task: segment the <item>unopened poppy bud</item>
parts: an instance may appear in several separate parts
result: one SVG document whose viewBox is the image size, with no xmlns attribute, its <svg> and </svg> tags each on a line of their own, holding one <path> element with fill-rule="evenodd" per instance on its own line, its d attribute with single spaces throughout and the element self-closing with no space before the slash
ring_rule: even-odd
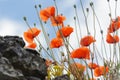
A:
<svg viewBox="0 0 120 80">
<path fill-rule="evenodd" d="M 76 17 L 74 17 L 74 20 L 76 20 Z"/>
<path fill-rule="evenodd" d="M 111 17 L 111 13 L 109 13 L 110 18 Z"/>
<path fill-rule="evenodd" d="M 48 22 L 44 21 L 45 24 Z"/>
<path fill-rule="evenodd" d="M 105 60 L 104 63 L 105 68 L 107 65 Z"/>
<path fill-rule="evenodd" d="M 74 5 L 74 8 L 76 8 L 76 5 Z"/>
<path fill-rule="evenodd" d="M 37 5 L 35 5 L 35 8 L 37 8 Z"/>
<path fill-rule="evenodd" d="M 34 26 L 36 26 L 36 23 L 34 23 Z"/>
<path fill-rule="evenodd" d="M 103 30 L 99 31 L 102 33 L 100 34 L 103 34 Z"/>
<path fill-rule="evenodd" d="M 61 15 L 62 16 L 63 16 L 62 12 Z"/>
<path fill-rule="evenodd" d="M 27 18 L 25 17 L 23 17 L 24 21 L 27 21 Z"/>
<path fill-rule="evenodd" d="M 86 11 L 89 12 L 89 8 L 86 8 Z"/>
<path fill-rule="evenodd" d="M 47 50 L 49 50 L 49 47 L 47 47 Z"/>
<path fill-rule="evenodd" d="M 63 62 L 67 62 L 69 61 L 65 58 L 67 57 L 64 57 Z"/>
<path fill-rule="evenodd" d="M 61 55 L 64 56 L 64 52 L 61 52 Z"/>
<path fill-rule="evenodd" d="M 39 8 L 41 8 L 41 4 L 39 4 Z"/>
<path fill-rule="evenodd" d="M 47 35 L 49 36 L 51 34 L 48 33 Z"/>
<path fill-rule="evenodd" d="M 93 6 L 93 2 L 90 2 L 90 6 Z"/>
</svg>

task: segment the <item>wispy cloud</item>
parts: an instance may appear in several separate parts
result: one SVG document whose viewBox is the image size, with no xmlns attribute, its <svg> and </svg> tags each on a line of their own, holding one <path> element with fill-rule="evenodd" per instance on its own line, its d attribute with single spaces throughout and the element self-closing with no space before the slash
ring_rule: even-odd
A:
<svg viewBox="0 0 120 80">
<path fill-rule="evenodd" d="M 22 24 L 24 23 L 21 23 L 21 22 L 10 19 L 6 18 L 2 18 L 4 19 L 0 19 L 0 35 L 4 36 L 7 35 L 17 35 L 22 36 L 23 32 L 25 28 L 26 27 Z"/>
</svg>

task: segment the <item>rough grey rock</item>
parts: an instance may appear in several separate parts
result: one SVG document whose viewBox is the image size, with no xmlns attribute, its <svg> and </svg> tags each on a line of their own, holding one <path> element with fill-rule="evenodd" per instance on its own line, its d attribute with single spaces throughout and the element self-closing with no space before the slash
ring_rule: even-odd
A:
<svg viewBox="0 0 120 80">
<path fill-rule="evenodd" d="M 45 63 L 45 60 L 39 56 L 39 53 L 35 50 L 30 49 L 26 49 L 24 48 L 25 44 L 22 38 L 17 36 L 6 36 L 4 37 L 0 36 L 0 80 L 45 80 L 45 76 L 47 75 L 47 67 Z"/>
</svg>

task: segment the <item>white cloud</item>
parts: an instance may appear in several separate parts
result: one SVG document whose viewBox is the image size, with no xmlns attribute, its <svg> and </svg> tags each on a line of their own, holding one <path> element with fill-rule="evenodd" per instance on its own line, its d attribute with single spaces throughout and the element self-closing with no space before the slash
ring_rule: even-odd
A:
<svg viewBox="0 0 120 80">
<path fill-rule="evenodd" d="M 26 25 L 25 27 L 23 24 L 22 22 L 21 24 L 21 22 L 10 19 L 6 18 L 2 18 L 4 19 L 0 19 L 0 35 L 4 36 L 7 35 L 15 35 L 22 36 L 22 35 L 25 30 Z"/>
<path fill-rule="evenodd" d="M 103 44 L 101 48 L 101 38 L 100 29 L 98 24 L 96 20 L 96 26 L 95 24 L 96 30 L 96 42 L 95 42 L 99 51 L 100 51 L 100 55 L 103 56 L 108 60 L 109 60 L 110 54 L 109 46 L 106 42 L 107 28 L 108 28 L 110 23 L 110 19 L 108 13 L 109 15 L 109 7 L 107 1 L 108 0 L 96 0 L 98 1 L 94 1 L 94 5 L 95 11 L 100 22 L 102 29 L 104 33 L 103 36 L 104 36 L 104 40 L 106 44 L 105 43 L 107 53 L 107 57 L 106 58 L 105 51 L 102 52 L 101 49 L 102 48 L 104 49 Z M 89 6 L 90 10 L 88 20 L 88 26 L 92 36 L 93 34 L 94 36 L 93 23 L 93 16 L 91 8 Z M 74 34 L 71 35 L 70 42 L 71 44 L 74 48 L 75 49 L 79 47 L 79 45 L 78 47 L 79 43 L 77 43 L 76 39 L 77 39 L 75 35 L 75 31 L 74 30 Z M 84 18 L 81 17 L 80 19 L 79 17 L 80 21 L 81 29 L 83 37 L 84 35 L 88 35 L 86 33 L 86 29 L 85 25 L 86 27 L 85 23 Z M 110 0 L 111 11 L 112 13 L 112 18 L 115 19 L 115 2 L 114 0 Z M 117 12 L 117 16 L 120 16 L 120 11 L 119 13 L 120 5 L 119 7 L 120 1 L 118 1 Z M 78 10 L 79 16 L 83 16 L 83 14 L 81 10 Z M 71 23 L 74 28 L 74 23 L 72 19 L 68 21 L 70 22 L 68 23 Z M 72 17 L 74 16 L 72 15 L 66 18 Z M 88 3 L 85 7 L 84 5 L 84 8 L 88 6 Z M 118 47 L 116 52 L 118 53 Z M 69 14 L 75 13 L 72 11 L 71 11 L 72 13 Z M 99 59 L 99 55 L 97 55 L 98 57 Z M 81 9 L 81 7 L 78 8 Z M 112 51 L 113 53 L 113 48 Z M 79 33 L 79 30 L 78 31 Z M 79 40 L 80 42 L 80 39 Z"/>
</svg>

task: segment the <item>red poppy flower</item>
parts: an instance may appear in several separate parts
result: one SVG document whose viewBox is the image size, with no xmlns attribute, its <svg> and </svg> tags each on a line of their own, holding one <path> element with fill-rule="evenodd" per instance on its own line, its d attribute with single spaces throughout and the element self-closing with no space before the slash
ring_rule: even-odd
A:
<svg viewBox="0 0 120 80">
<path fill-rule="evenodd" d="M 49 6 L 51 7 L 48 7 L 40 11 L 40 15 L 41 21 L 42 19 L 45 23 L 50 17 L 55 16 L 55 7 L 53 6 Z"/>
<path fill-rule="evenodd" d="M 38 36 L 38 35 L 40 32 L 40 30 L 35 27 L 28 29 L 27 32 L 24 32 L 24 38 L 28 43 L 32 43 L 34 38 L 37 36 Z"/>
<path fill-rule="evenodd" d="M 92 62 L 88 64 L 89 68 L 94 69 L 98 67 L 98 65 L 94 63 L 93 64 Z"/>
<path fill-rule="evenodd" d="M 94 73 L 95 77 L 100 77 L 98 76 L 105 75 L 107 72 L 108 74 L 109 68 L 104 66 L 100 66 L 94 69 Z"/>
<path fill-rule="evenodd" d="M 62 38 L 53 38 L 50 43 L 50 47 L 53 48 L 58 48 L 63 45 L 63 41 Z"/>
<path fill-rule="evenodd" d="M 34 27 L 30 29 L 29 28 L 27 32 L 31 33 L 34 37 L 39 36 L 37 35 L 41 32 L 40 31 L 38 28 Z"/>
<path fill-rule="evenodd" d="M 36 48 L 37 44 L 36 46 L 36 43 L 32 42 L 34 43 L 29 43 L 28 47 L 27 45 L 26 48 Z"/>
<path fill-rule="evenodd" d="M 115 19 L 117 20 L 113 20 L 110 25 L 108 29 L 108 32 L 111 33 L 119 29 L 120 27 L 120 17 L 119 16 Z"/>
<path fill-rule="evenodd" d="M 61 38 L 61 37 L 60 30 L 61 32 L 64 37 L 68 37 L 73 31 L 73 28 L 69 26 L 65 26 L 67 27 L 62 27 L 61 29 L 57 31 L 57 37 Z"/>
<path fill-rule="evenodd" d="M 110 44 L 119 42 L 119 37 L 116 35 L 113 36 L 109 33 L 108 32 L 106 39 L 107 43 L 109 43 Z"/>
<path fill-rule="evenodd" d="M 86 47 L 81 47 L 77 49 L 73 51 L 72 51 L 70 56 L 72 57 L 70 58 L 74 58 L 85 59 L 90 59 L 90 50 Z"/>
<path fill-rule="evenodd" d="M 28 43 L 32 43 L 34 38 L 32 34 L 28 32 L 24 32 L 24 38 Z"/>
<path fill-rule="evenodd" d="M 88 46 L 92 43 L 96 41 L 93 37 L 89 35 L 90 36 L 86 36 L 84 37 L 80 40 L 80 44 L 83 46 Z"/>
<path fill-rule="evenodd" d="M 59 15 L 58 16 L 52 17 L 51 16 L 51 20 L 52 26 L 62 26 L 63 25 L 63 21 L 66 19 L 65 16 Z"/>
</svg>

